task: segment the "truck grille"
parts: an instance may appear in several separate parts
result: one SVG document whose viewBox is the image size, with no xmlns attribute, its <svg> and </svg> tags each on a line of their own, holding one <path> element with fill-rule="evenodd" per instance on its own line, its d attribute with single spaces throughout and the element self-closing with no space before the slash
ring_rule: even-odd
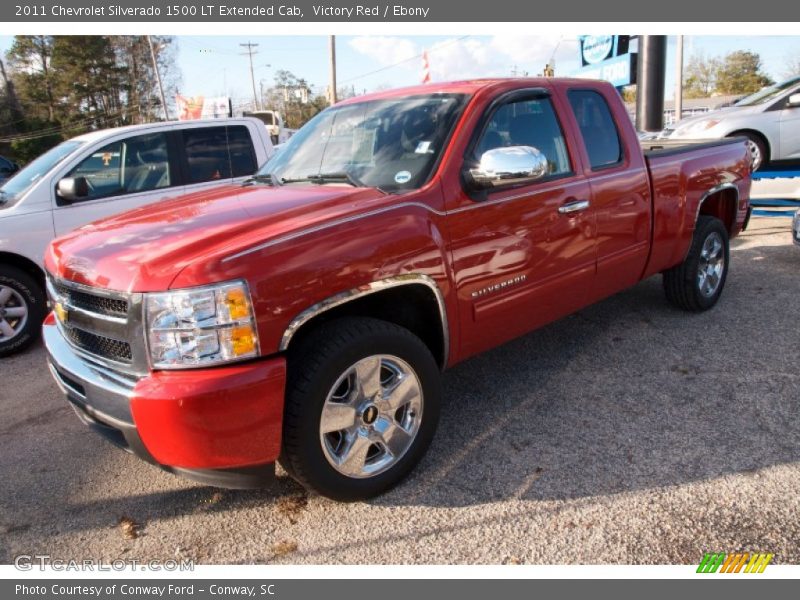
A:
<svg viewBox="0 0 800 600">
<path fill-rule="evenodd" d="M 48 275 L 48 293 L 53 303 L 60 332 L 77 351 L 96 359 L 101 363 L 108 362 L 106 366 L 123 374 L 140 374 L 149 370 L 142 328 L 142 293 L 128 293 L 83 285 L 64 279 L 57 279 Z"/>
<path fill-rule="evenodd" d="M 115 361 L 128 362 L 132 361 L 132 354 L 131 347 L 129 343 L 68 326 L 64 326 L 63 331 L 68 340 L 78 347 L 85 351 L 98 356 Z"/>
<path fill-rule="evenodd" d="M 118 299 L 95 295 L 78 290 L 69 288 L 62 284 L 56 283 L 54 286 L 58 294 L 66 303 L 78 308 L 88 311 L 115 317 L 126 317 L 128 310 L 128 302 L 122 299 Z"/>
</svg>

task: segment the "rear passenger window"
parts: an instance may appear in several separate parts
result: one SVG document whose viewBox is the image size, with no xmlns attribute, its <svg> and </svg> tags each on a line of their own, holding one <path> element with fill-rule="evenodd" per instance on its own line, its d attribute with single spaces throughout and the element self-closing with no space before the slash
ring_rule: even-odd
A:
<svg viewBox="0 0 800 600">
<path fill-rule="evenodd" d="M 548 160 L 550 175 L 563 175 L 571 172 L 571 166 L 564 136 L 551 102 L 547 97 L 508 103 L 499 107 L 493 114 L 476 147 L 474 159 L 479 161 L 484 152 L 500 147 L 517 146 L 531 146 L 543 153 Z"/>
<path fill-rule="evenodd" d="M 250 134 L 246 126 L 233 126 L 227 128 L 231 167 L 233 177 L 247 176 L 255 173 L 258 167 Z"/>
<path fill-rule="evenodd" d="M 219 127 L 195 128 L 183 130 L 183 137 L 188 169 L 188 184 L 231 178 L 231 172 L 227 141 L 226 126 Z"/>
<path fill-rule="evenodd" d="M 618 131 L 607 102 L 598 92 L 591 90 L 572 90 L 568 92 L 568 97 L 580 129 L 591 167 L 595 169 L 611 166 L 620 163 L 623 158 L 622 148 Z"/>
</svg>

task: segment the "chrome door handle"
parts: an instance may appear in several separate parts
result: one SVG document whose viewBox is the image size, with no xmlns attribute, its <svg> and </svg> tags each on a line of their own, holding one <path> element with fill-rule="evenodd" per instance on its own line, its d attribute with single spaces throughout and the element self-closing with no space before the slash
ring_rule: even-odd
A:
<svg viewBox="0 0 800 600">
<path fill-rule="evenodd" d="M 558 212 L 562 214 L 567 214 L 582 211 L 588 209 L 591 203 L 587 200 L 576 200 L 564 204 L 558 208 Z"/>
</svg>

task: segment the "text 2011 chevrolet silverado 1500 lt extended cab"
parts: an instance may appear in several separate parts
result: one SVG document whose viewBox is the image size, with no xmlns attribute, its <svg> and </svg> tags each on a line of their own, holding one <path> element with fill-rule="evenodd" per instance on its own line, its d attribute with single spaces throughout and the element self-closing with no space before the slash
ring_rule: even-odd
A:
<svg viewBox="0 0 800 600">
<path fill-rule="evenodd" d="M 713 307 L 722 292 L 729 266 L 729 239 L 741 232 L 749 212 L 750 162 L 744 139 L 643 152 L 621 100 L 611 85 L 583 80 L 517 79 L 468 81 L 394 90 L 344 101 L 314 117 L 252 180 L 144 208 L 87 226 L 52 242 L 45 258 L 53 311 L 44 324 L 44 336 L 54 377 L 82 420 L 120 445 L 162 468 L 216 485 L 242 487 L 259 485 L 277 459 L 304 485 L 332 498 L 348 500 L 377 495 L 402 479 L 426 451 L 436 428 L 441 395 L 439 371 L 660 273 L 668 300 L 681 308 L 697 312 Z"/>
</svg>

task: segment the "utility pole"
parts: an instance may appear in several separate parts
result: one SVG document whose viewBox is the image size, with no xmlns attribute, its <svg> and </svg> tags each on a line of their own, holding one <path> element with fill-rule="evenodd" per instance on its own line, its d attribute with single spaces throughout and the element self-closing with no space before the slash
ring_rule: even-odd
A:
<svg viewBox="0 0 800 600">
<path fill-rule="evenodd" d="M 330 104 L 333 105 L 337 102 L 337 92 L 336 69 L 336 59 L 335 36 L 330 34 L 329 39 L 329 48 L 330 70 Z"/>
<path fill-rule="evenodd" d="M 248 41 L 248 43 L 240 43 L 239 45 L 247 49 L 242 55 L 248 55 L 249 57 L 251 77 L 252 86 L 254 103 L 254 110 L 260 110 L 260 106 L 258 100 L 254 75 L 253 59 L 253 55 L 258 53 L 255 49 L 260 45 L 256 43 L 254 44 Z"/>
<path fill-rule="evenodd" d="M 169 115 L 162 83 L 154 49 L 150 36 L 148 34 L 146 37 L 150 50 L 153 67 L 159 89 L 165 120 L 169 120 Z"/>
<path fill-rule="evenodd" d="M 674 122 L 677 123 L 682 119 L 682 104 L 683 88 L 682 84 L 683 76 L 683 57 L 684 35 L 678 35 L 676 42 L 676 75 L 674 99 L 674 105 L 675 113 Z"/>
<path fill-rule="evenodd" d="M 640 131 L 654 132 L 663 129 L 664 93 L 666 66 L 666 35 L 644 35 L 639 37 L 639 51 L 637 69 L 636 129 Z"/>
</svg>

